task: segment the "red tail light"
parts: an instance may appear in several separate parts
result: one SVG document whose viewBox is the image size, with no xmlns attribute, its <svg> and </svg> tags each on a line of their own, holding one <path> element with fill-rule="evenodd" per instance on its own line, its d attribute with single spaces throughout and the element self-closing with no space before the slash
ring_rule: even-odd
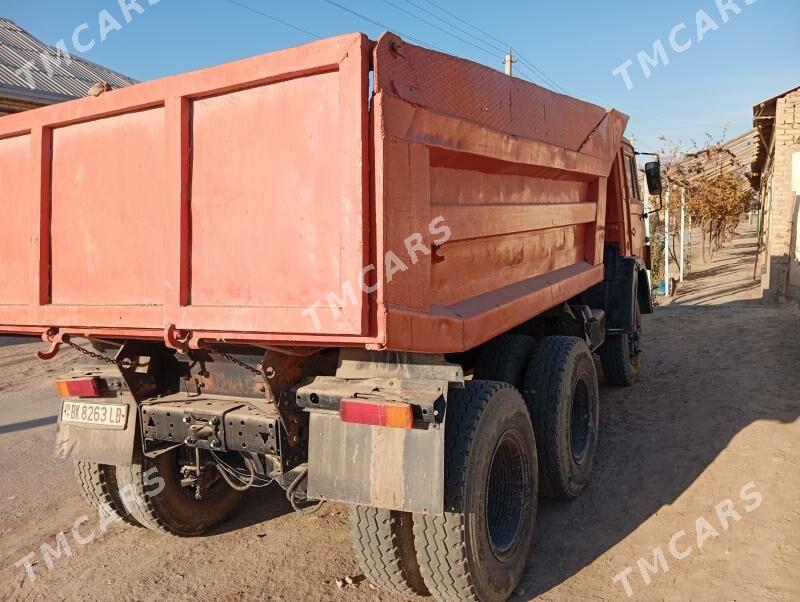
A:
<svg viewBox="0 0 800 602">
<path fill-rule="evenodd" d="M 384 426 L 410 429 L 413 424 L 413 413 L 411 405 L 403 403 L 385 402 L 381 401 L 375 402 L 349 399 L 340 401 L 339 411 L 341 420 L 345 422 L 378 426 Z"/>
<path fill-rule="evenodd" d="M 56 381 L 56 387 L 61 397 L 100 397 L 98 382 L 97 378 L 84 378 L 82 379 L 74 379 L 60 380 Z"/>
</svg>

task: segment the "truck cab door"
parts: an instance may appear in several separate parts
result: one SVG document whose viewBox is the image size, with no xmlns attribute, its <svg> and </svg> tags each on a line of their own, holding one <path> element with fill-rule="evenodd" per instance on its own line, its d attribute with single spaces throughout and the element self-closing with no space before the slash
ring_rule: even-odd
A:
<svg viewBox="0 0 800 602">
<path fill-rule="evenodd" d="M 633 154 L 626 149 L 623 153 L 623 161 L 625 198 L 627 199 L 625 211 L 628 211 L 628 221 L 630 228 L 626 235 L 629 241 L 630 255 L 642 257 L 646 241 L 644 214 L 644 206 L 637 176 L 636 162 Z"/>
</svg>

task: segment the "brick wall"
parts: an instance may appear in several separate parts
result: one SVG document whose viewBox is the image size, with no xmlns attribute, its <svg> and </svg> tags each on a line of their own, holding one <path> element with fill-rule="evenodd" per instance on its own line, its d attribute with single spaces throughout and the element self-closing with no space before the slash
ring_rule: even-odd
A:
<svg viewBox="0 0 800 602">
<path fill-rule="evenodd" d="M 42 106 L 41 104 L 0 97 L 0 116 L 12 113 L 14 113 L 35 108 Z"/>
<path fill-rule="evenodd" d="M 793 155 L 800 152 L 800 89 L 777 100 L 775 127 L 775 143 L 772 167 L 772 200 L 769 215 L 769 237 L 767 243 L 767 254 L 769 261 L 763 284 L 765 302 L 782 302 L 788 299 L 800 299 L 800 257 L 798 257 L 798 212 L 800 211 L 799 190 L 795 190 L 799 176 L 795 174 L 793 183 Z"/>
</svg>

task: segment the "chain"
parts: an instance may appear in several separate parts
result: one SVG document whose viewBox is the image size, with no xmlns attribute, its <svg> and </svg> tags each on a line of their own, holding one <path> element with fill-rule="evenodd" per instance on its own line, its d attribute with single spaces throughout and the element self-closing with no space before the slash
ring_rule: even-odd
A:
<svg viewBox="0 0 800 602">
<path fill-rule="evenodd" d="M 261 376 L 266 376 L 267 379 L 274 378 L 275 372 L 272 367 L 268 367 L 263 372 L 262 369 L 251 366 L 243 362 L 232 356 L 214 348 L 208 348 L 211 352 L 252 373 Z"/>
<path fill-rule="evenodd" d="M 64 340 L 65 343 L 80 353 L 87 356 L 91 357 L 96 360 L 109 364 L 116 365 L 123 369 L 133 369 L 141 366 L 142 364 L 129 358 L 117 360 L 89 350 L 82 347 L 68 340 Z"/>
<path fill-rule="evenodd" d="M 80 353 L 102 362 L 116 365 L 124 369 L 133 369 L 141 366 L 140 362 L 125 358 L 121 360 L 116 360 L 84 348 L 66 339 L 65 343 Z M 213 348 L 209 348 L 211 352 L 252 373 L 261 376 L 265 376 L 269 379 L 274 378 L 275 372 L 272 367 L 267 367 L 265 371 L 259 368 L 251 366 L 228 354 Z"/>
</svg>

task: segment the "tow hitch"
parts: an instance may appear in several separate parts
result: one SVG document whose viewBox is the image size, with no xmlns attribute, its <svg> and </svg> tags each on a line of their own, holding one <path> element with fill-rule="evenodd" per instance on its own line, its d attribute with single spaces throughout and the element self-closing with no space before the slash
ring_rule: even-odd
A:
<svg viewBox="0 0 800 602">
<path fill-rule="evenodd" d="M 272 471 L 285 472 L 303 462 L 305 454 L 305 444 L 290 446 L 285 429 L 281 428 L 281 418 L 271 405 L 263 408 L 254 407 L 251 401 L 223 400 L 203 396 L 189 399 L 184 396 L 171 396 L 143 403 L 140 408 L 144 451 L 146 455 L 156 454 L 163 449 L 182 444 L 194 449 L 221 452 L 236 452 L 262 454 L 272 463 Z"/>
</svg>

